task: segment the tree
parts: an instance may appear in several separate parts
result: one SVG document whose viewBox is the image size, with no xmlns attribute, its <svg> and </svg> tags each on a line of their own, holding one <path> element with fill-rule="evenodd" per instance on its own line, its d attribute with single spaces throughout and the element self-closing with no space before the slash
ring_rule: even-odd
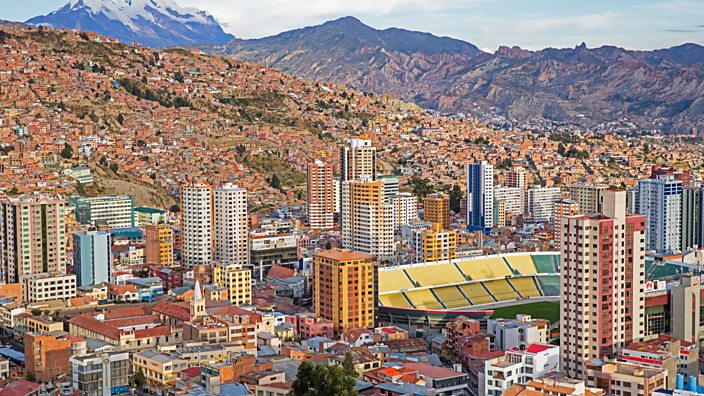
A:
<svg viewBox="0 0 704 396">
<path fill-rule="evenodd" d="M 358 374 L 354 366 L 354 362 L 352 354 L 348 351 L 345 355 L 345 357 L 342 366 L 345 375 L 355 378 L 359 375 Z"/>
<path fill-rule="evenodd" d="M 64 143 L 64 147 L 62 150 L 60 154 L 62 158 L 69 159 L 73 157 L 73 149 L 71 145 L 67 142 Z"/>
<path fill-rule="evenodd" d="M 269 182 L 269 183 L 272 188 L 281 189 L 281 182 L 278 176 L 279 175 L 274 174 L 271 178 Z"/>
<path fill-rule="evenodd" d="M 177 213 L 180 212 L 180 208 L 178 204 L 174 204 L 170 206 L 169 211 L 173 213 Z"/>
<path fill-rule="evenodd" d="M 140 366 L 137 371 L 133 376 L 133 381 L 136 386 L 140 388 L 146 383 L 146 379 L 142 370 Z"/>
<path fill-rule="evenodd" d="M 422 198 L 429 194 L 433 192 L 433 187 L 429 181 L 430 180 L 413 177 L 409 183 L 412 189 L 413 194 L 417 196 Z"/>
<path fill-rule="evenodd" d="M 346 375 L 342 367 L 338 365 L 326 366 L 322 365 L 314 366 L 308 362 L 303 362 L 299 368 L 296 380 L 293 382 L 291 395 L 296 396 L 314 396 L 323 395 L 352 396 L 358 394 L 355 390 L 355 381 L 353 377 Z"/>
<path fill-rule="evenodd" d="M 81 196 L 85 196 L 86 194 L 85 189 L 83 183 L 79 182 L 77 182 L 76 189 L 77 194 Z"/>
<path fill-rule="evenodd" d="M 28 372 L 25 376 L 26 381 L 37 382 L 37 380 L 36 376 L 34 372 Z"/>
<path fill-rule="evenodd" d="M 326 250 L 330 250 L 332 249 L 332 245 L 330 241 L 327 241 L 325 247 Z"/>
<path fill-rule="evenodd" d="M 42 312 L 42 310 L 40 309 L 33 309 L 31 312 L 33 316 L 41 316 Z"/>
<path fill-rule="evenodd" d="M 109 168 L 113 173 L 117 173 L 118 169 L 118 164 L 115 162 L 114 162 L 110 164 Z"/>
<path fill-rule="evenodd" d="M 123 125 L 124 119 L 124 118 L 123 114 L 119 113 L 121 114 L 118 114 L 117 118 L 117 122 L 121 125 Z"/>
<path fill-rule="evenodd" d="M 450 210 L 456 213 L 460 213 L 461 209 L 461 203 L 464 196 L 462 190 L 458 185 L 454 185 L 450 191 L 449 196 L 450 204 L 449 202 Z"/>
<path fill-rule="evenodd" d="M 561 143 L 559 143 L 557 151 L 561 156 L 564 156 L 566 151 L 565 146 Z"/>
</svg>

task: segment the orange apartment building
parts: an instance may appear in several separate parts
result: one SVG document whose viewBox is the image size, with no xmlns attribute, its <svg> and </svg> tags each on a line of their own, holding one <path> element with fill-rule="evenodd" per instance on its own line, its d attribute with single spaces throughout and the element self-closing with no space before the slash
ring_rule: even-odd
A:
<svg viewBox="0 0 704 396">
<path fill-rule="evenodd" d="M 423 202 L 424 206 L 424 221 L 432 223 L 439 223 L 442 229 L 448 229 L 450 224 L 449 205 L 449 196 L 443 193 L 434 193 L 436 194 L 431 194 L 425 197 Z"/>
<path fill-rule="evenodd" d="M 24 334 L 25 358 L 25 370 L 27 374 L 34 374 L 37 380 L 43 382 L 48 382 L 60 376 L 70 374 L 69 359 L 72 354 L 72 341 L 67 337 L 36 333 L 27 332 Z"/>
<path fill-rule="evenodd" d="M 145 251 L 147 264 L 157 264 L 164 267 L 174 267 L 173 234 L 173 229 L 168 225 L 148 225 L 145 227 L 146 241 Z"/>
<path fill-rule="evenodd" d="M 313 258 L 313 302 L 315 314 L 321 317 L 332 321 L 336 331 L 352 328 L 373 328 L 375 323 L 375 312 L 377 297 L 377 265 L 372 256 L 366 254 L 345 250 L 334 249 L 317 253 Z"/>
</svg>

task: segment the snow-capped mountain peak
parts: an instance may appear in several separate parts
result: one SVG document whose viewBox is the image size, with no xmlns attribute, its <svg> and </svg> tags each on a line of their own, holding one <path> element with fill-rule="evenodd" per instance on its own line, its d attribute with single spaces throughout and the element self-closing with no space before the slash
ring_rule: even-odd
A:
<svg viewBox="0 0 704 396">
<path fill-rule="evenodd" d="M 231 41 L 234 37 L 224 32 L 213 16 L 202 10 L 181 7 L 172 0 L 70 0 L 65 6 L 45 16 L 41 16 L 30 19 L 28 23 L 53 27 L 87 30 L 112 36 L 124 42 L 130 43 L 136 41 L 145 45 L 158 47 L 200 44 L 217 44 Z"/>
</svg>

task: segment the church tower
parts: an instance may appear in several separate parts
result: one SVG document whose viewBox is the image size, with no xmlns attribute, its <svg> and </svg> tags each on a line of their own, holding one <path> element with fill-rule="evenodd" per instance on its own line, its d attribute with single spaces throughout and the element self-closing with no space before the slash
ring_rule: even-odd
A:
<svg viewBox="0 0 704 396">
<path fill-rule="evenodd" d="M 194 288 L 194 295 L 190 305 L 190 312 L 191 320 L 194 320 L 199 317 L 205 316 L 205 299 L 198 279 L 196 281 Z"/>
</svg>

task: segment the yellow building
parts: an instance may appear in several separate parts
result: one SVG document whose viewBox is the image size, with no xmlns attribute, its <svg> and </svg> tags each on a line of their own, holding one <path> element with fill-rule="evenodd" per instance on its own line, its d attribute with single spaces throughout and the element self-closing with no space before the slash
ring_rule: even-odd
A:
<svg viewBox="0 0 704 396">
<path fill-rule="evenodd" d="M 352 328 L 373 328 L 375 324 L 374 318 L 377 288 L 377 266 L 371 255 L 345 250 L 333 249 L 320 252 L 313 256 L 313 304 L 316 315 L 326 319 L 332 320 L 336 331 Z"/>
<path fill-rule="evenodd" d="M 146 225 L 146 260 L 147 264 L 157 264 L 166 267 L 174 267 L 173 236 L 173 230 L 171 226 L 167 225 Z"/>
<path fill-rule="evenodd" d="M 225 262 L 218 262 L 213 267 L 213 283 L 226 288 L 230 300 L 234 305 L 247 304 L 251 304 L 251 271 L 244 268 L 242 264 L 238 264 Z"/>
<path fill-rule="evenodd" d="M 174 356 L 169 355 L 152 350 L 144 350 L 133 354 L 132 363 L 134 373 L 141 370 L 145 377 L 150 390 L 160 392 L 165 390 L 174 386 L 181 371 L 188 367 L 187 362 Z"/>
<path fill-rule="evenodd" d="M 439 223 L 443 229 L 449 228 L 450 221 L 449 196 L 443 193 L 428 194 L 424 199 L 424 221 L 432 223 Z"/>
<path fill-rule="evenodd" d="M 17 326 L 22 332 L 41 333 L 48 333 L 54 331 L 63 331 L 64 329 L 63 322 L 59 321 L 54 321 L 46 317 L 36 316 L 26 313 L 17 316 Z"/>
<path fill-rule="evenodd" d="M 427 262 L 438 261 L 452 259 L 456 258 L 457 244 L 457 235 L 456 231 L 450 230 L 443 230 L 439 223 L 433 223 L 430 228 L 422 231 L 416 238 L 416 256 L 418 261 Z"/>
</svg>

